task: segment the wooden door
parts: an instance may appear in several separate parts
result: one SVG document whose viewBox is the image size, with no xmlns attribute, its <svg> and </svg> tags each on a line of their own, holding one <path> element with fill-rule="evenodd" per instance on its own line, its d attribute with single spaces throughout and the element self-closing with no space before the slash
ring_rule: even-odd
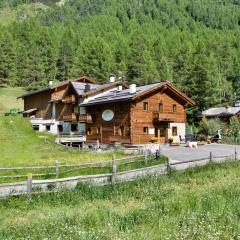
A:
<svg viewBox="0 0 240 240">
<path fill-rule="evenodd" d="M 156 127 L 155 130 L 155 137 L 157 138 L 157 142 L 160 143 L 164 143 L 166 142 L 167 134 L 167 128 L 161 127 Z"/>
</svg>

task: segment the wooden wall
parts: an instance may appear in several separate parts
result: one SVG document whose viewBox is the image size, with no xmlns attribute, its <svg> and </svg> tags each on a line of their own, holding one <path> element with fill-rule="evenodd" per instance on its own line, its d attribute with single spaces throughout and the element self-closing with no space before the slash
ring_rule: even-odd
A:
<svg viewBox="0 0 240 240">
<path fill-rule="evenodd" d="M 36 115 L 37 118 L 50 119 L 51 117 L 51 105 L 49 102 L 51 99 L 51 91 L 49 90 L 50 91 L 46 91 L 35 94 L 24 98 L 24 111 L 35 108 L 37 108 Z"/>
<path fill-rule="evenodd" d="M 168 122 L 160 122 L 158 123 L 153 121 L 153 116 L 154 112 L 159 112 L 159 103 L 163 103 L 163 113 L 169 113 L 174 118 L 174 122 L 180 123 L 184 123 L 186 120 L 186 116 L 184 107 L 184 103 L 175 95 L 167 91 L 163 92 L 164 93 L 158 92 L 150 94 L 152 95 L 147 95 L 137 101 L 132 109 L 131 120 L 131 140 L 132 144 L 144 144 L 149 143 L 150 138 L 154 137 L 154 134 L 145 134 L 143 130 L 144 127 L 148 127 L 148 129 L 152 128 L 152 129 L 157 127 L 162 128 L 168 128 Z M 143 106 L 144 102 L 148 102 L 148 111 L 143 111 Z M 173 113 L 173 107 L 174 103 L 176 106 L 176 113 Z M 166 132 L 166 141 L 168 137 Z"/>
<path fill-rule="evenodd" d="M 87 131 L 89 127 L 90 129 L 91 127 L 91 133 L 89 136 L 87 133 L 87 139 L 88 141 L 93 140 L 97 140 L 97 139 L 102 143 L 106 143 L 106 144 L 110 143 L 114 141 L 124 143 L 130 143 L 130 104 L 128 103 L 111 103 L 107 104 L 99 105 L 88 107 L 87 112 L 92 115 L 93 123 L 88 123 L 87 126 Z M 109 122 L 105 122 L 102 118 L 102 112 L 107 109 L 110 109 L 114 111 L 115 114 L 113 120 Z M 119 135 L 121 126 L 122 127 L 124 127 L 123 132 L 123 136 Z M 96 132 L 99 127 L 100 129 L 100 133 Z"/>
<path fill-rule="evenodd" d="M 74 104 L 73 103 L 69 103 L 59 102 L 56 104 L 56 120 L 63 120 L 63 117 L 66 115 L 71 115 L 74 111 L 74 106 L 78 106 L 78 97 L 72 88 L 70 88 L 67 93 L 65 97 L 67 98 L 68 97 L 72 95 L 75 95 L 75 100 L 76 100 Z M 62 98 L 67 86 L 68 85 L 64 85 L 59 88 L 56 89 L 54 93 L 54 97 L 60 97 Z"/>
</svg>

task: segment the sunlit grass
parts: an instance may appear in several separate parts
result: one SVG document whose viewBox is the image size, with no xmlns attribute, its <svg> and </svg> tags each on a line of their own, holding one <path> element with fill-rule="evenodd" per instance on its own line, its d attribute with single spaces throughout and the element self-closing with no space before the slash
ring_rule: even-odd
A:
<svg viewBox="0 0 240 240">
<path fill-rule="evenodd" d="M 240 208 L 239 204 L 240 200 L 240 163 L 227 163 L 217 165 L 213 164 L 198 168 L 189 170 L 183 173 L 173 172 L 169 175 L 154 177 L 147 177 L 133 182 L 121 183 L 112 186 L 96 187 L 84 185 L 79 185 L 77 190 L 38 195 L 34 196 L 31 202 L 27 201 L 25 196 L 12 198 L 0 201 L 0 238 L 5 239 L 110 239 L 200 239 L 239 239 L 240 235 Z"/>
</svg>

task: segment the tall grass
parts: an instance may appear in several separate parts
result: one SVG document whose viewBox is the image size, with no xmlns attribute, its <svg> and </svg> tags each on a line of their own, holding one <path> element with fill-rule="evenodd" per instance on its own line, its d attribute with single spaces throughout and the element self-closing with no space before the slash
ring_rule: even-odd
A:
<svg viewBox="0 0 240 240">
<path fill-rule="evenodd" d="M 100 187 L 89 186 L 80 184 L 75 191 L 66 191 L 49 194 L 43 194 L 34 196 L 31 202 L 26 201 L 26 197 L 13 197 L 0 201 L 0 239 L 128 239 L 228 239 L 240 239 L 240 204 L 240 164 L 236 163 L 214 164 L 189 170 L 183 173 L 173 172 L 169 175 L 143 178 L 136 181 Z"/>
</svg>

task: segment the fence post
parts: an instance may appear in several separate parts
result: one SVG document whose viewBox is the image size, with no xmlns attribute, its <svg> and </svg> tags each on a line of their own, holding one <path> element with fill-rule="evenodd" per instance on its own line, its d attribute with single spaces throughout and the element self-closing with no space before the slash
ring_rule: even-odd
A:
<svg viewBox="0 0 240 240">
<path fill-rule="evenodd" d="M 32 196 L 31 197 L 32 193 L 32 173 L 28 173 L 27 176 L 27 196 L 28 200 L 31 200 Z"/>
<path fill-rule="evenodd" d="M 59 161 L 57 159 L 55 163 L 56 171 L 56 178 L 59 178 Z"/>
<path fill-rule="evenodd" d="M 210 152 L 210 162 L 212 162 L 213 158 L 212 152 Z"/>
<path fill-rule="evenodd" d="M 115 158 L 115 154 L 113 152 L 112 161 L 112 178 L 111 179 L 112 183 L 115 183 L 115 179 L 117 170 Z"/>
<path fill-rule="evenodd" d="M 147 162 L 148 158 L 148 152 L 145 148 L 144 154 L 145 162 Z"/>
<path fill-rule="evenodd" d="M 171 166 L 170 161 L 171 160 L 167 159 L 167 173 L 170 173 L 171 169 Z"/>
<path fill-rule="evenodd" d="M 234 156 L 236 162 L 237 160 L 237 149 L 235 147 Z"/>
</svg>

